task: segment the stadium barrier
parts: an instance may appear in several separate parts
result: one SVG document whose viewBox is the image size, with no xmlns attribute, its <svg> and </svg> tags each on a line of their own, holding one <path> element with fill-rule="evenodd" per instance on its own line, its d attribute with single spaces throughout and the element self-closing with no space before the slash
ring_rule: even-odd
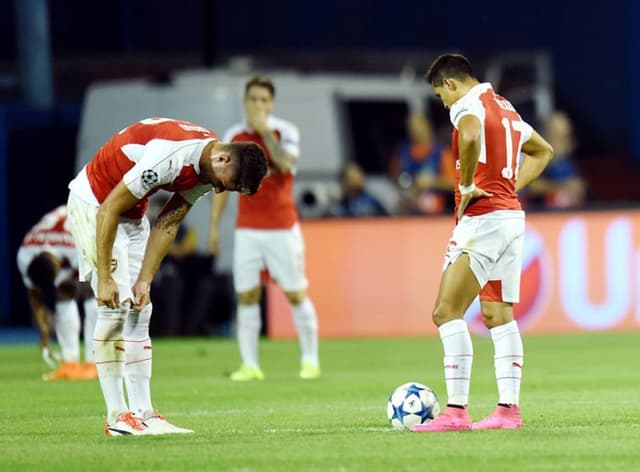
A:
<svg viewBox="0 0 640 472">
<path fill-rule="evenodd" d="M 444 252 L 454 224 L 452 217 L 361 220 L 323 220 L 303 222 L 302 228 L 306 243 L 306 259 L 310 295 L 317 309 L 322 337 L 371 337 L 436 335 L 437 331 L 430 319 L 437 293 Z M 521 299 L 514 309 L 522 331 L 530 333 L 562 333 L 607 330 L 640 330 L 640 210 L 570 213 L 544 213 L 528 215 L 521 285 Z M 289 306 L 281 291 L 271 282 L 268 286 L 268 334 L 274 338 L 293 338 L 295 334 Z M 485 333 L 477 299 L 465 315 L 474 333 Z"/>
</svg>

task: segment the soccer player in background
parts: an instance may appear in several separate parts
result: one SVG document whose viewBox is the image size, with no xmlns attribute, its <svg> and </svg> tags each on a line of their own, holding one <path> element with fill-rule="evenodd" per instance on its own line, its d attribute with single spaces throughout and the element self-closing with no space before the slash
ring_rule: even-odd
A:
<svg viewBox="0 0 640 472">
<path fill-rule="evenodd" d="M 275 96 L 275 88 L 270 78 L 255 76 L 245 83 L 244 106 L 247 121 L 232 126 L 225 134 L 225 142 L 251 141 L 258 144 L 265 150 L 269 164 L 269 173 L 256 196 L 240 195 L 236 230 L 234 240 L 233 269 L 234 284 L 238 297 L 237 334 L 242 364 L 239 369 L 231 374 L 231 380 L 239 381 L 262 380 L 264 376 L 259 364 L 258 344 L 261 327 L 260 306 L 261 288 L 261 271 L 265 268 L 283 290 L 292 307 L 293 317 L 301 348 L 301 369 L 298 375 L 303 379 L 315 379 L 321 376 L 318 349 L 318 326 L 315 308 L 306 291 L 308 284 L 304 267 L 304 244 L 293 197 L 293 185 L 296 163 L 299 157 L 299 130 L 294 124 L 271 115 Z M 219 246 L 219 223 L 228 199 L 226 192 L 214 196 L 211 215 L 210 248 L 216 254 Z"/>
<path fill-rule="evenodd" d="M 253 143 L 223 144 L 211 131 L 189 122 L 163 118 L 148 118 L 133 124 L 116 134 L 98 150 L 92 161 L 87 164 L 70 184 L 68 206 L 71 231 L 80 253 L 79 278 L 90 282 L 98 301 L 98 314 L 94 335 L 94 349 L 100 384 L 107 408 L 106 435 L 127 435 L 191 433 L 190 429 L 178 428 L 153 409 L 150 390 L 152 351 L 149 329 L 152 307 L 149 292 L 152 280 L 175 237 L 181 222 L 195 201 L 213 188 L 217 192 L 228 190 L 251 194 L 255 193 L 267 171 L 266 159 L 261 148 Z M 160 212 L 152 228 L 145 215 L 150 195 L 161 189 L 174 193 Z M 124 398 L 123 383 L 127 385 L 128 405 Z"/>
<path fill-rule="evenodd" d="M 60 206 L 44 215 L 40 220 L 25 236 L 17 254 L 17 265 L 27 291 L 29 304 L 40 335 L 40 348 L 44 361 L 55 370 L 42 376 L 44 381 L 92 379 L 98 378 L 93 356 L 92 341 L 97 309 L 96 300 L 88 287 L 79 287 L 77 281 L 78 257 L 72 236 L 65 227 L 67 219 L 67 210 L 65 206 Z M 80 316 L 76 300 L 79 290 L 83 294 L 84 323 L 85 363 L 80 363 Z M 50 314 L 56 337 L 62 353 L 58 356 L 52 351 L 50 345 Z"/>
<path fill-rule="evenodd" d="M 523 121 L 510 102 L 496 94 L 489 83 L 481 83 L 475 78 L 469 59 L 459 54 L 443 54 L 433 62 L 426 75 L 426 79 L 449 112 L 453 126 L 452 149 L 456 159 L 456 224 L 447 249 L 433 320 L 438 328 L 444 350 L 444 369 L 448 400 L 446 410 L 431 422 L 410 428 L 418 432 L 457 431 L 475 429 L 517 429 L 522 427 L 519 398 L 523 358 L 523 344 L 513 312 L 513 303 L 518 303 L 525 227 L 525 216 L 517 196 L 518 192 L 538 176 L 552 159 L 553 149 L 530 125 Z M 473 350 L 471 339 L 464 315 L 468 307 L 479 294 L 484 322 L 489 329 L 494 346 L 494 363 L 499 395 L 497 408 L 489 417 L 472 424 L 468 409 L 468 402 Z M 518 169 L 518 158 L 521 151 L 525 156 Z"/>
</svg>

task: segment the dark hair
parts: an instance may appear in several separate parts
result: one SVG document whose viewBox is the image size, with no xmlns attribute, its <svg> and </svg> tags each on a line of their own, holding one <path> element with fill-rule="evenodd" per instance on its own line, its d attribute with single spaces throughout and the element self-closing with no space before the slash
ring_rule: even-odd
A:
<svg viewBox="0 0 640 472">
<path fill-rule="evenodd" d="M 268 89 L 272 97 L 275 97 L 275 88 L 272 81 L 267 76 L 256 75 L 251 78 L 246 82 L 245 87 L 245 95 L 248 93 L 251 87 L 256 86 Z"/>
<path fill-rule="evenodd" d="M 56 266 L 54 262 L 53 257 L 50 253 L 41 253 L 32 260 L 27 269 L 27 275 L 37 289 L 39 289 L 43 302 L 50 311 L 54 312 L 57 299 L 57 293 L 55 285 L 56 271 Z"/>
<path fill-rule="evenodd" d="M 238 167 L 238 177 L 237 181 L 238 187 L 238 191 L 251 195 L 256 193 L 263 179 L 267 175 L 268 167 L 265 152 L 258 144 L 251 142 L 236 142 L 227 145 L 233 155 Z"/>
<path fill-rule="evenodd" d="M 447 53 L 441 55 L 435 59 L 429 68 L 425 76 L 426 81 L 434 86 L 442 86 L 444 78 L 453 78 L 459 80 L 463 80 L 469 77 L 475 77 L 473 71 L 470 61 L 464 56 L 460 54 Z"/>
</svg>

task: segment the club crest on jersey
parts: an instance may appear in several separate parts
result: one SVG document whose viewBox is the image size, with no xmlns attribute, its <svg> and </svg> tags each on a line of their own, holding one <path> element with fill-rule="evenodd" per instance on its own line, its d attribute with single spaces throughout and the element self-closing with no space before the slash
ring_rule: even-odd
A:
<svg viewBox="0 0 640 472">
<path fill-rule="evenodd" d="M 151 186 L 155 184 L 158 180 L 159 178 L 158 174 L 154 170 L 148 169 L 144 171 L 143 171 L 141 175 L 141 179 L 143 184 L 146 186 Z"/>
</svg>

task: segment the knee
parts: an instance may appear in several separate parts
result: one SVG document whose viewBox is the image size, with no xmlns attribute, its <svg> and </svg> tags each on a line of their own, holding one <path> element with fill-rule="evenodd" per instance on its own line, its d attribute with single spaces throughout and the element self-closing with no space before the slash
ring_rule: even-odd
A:
<svg viewBox="0 0 640 472">
<path fill-rule="evenodd" d="M 511 305 L 495 303 L 482 303 L 482 317 L 485 326 L 490 329 L 507 323 L 513 320 L 513 310 Z"/>
<path fill-rule="evenodd" d="M 300 290 L 302 291 L 285 292 L 287 298 L 292 305 L 298 305 L 302 303 L 303 303 L 306 298 L 306 291 L 304 290 Z"/>
<path fill-rule="evenodd" d="M 460 318 L 460 316 L 456 316 L 451 306 L 446 303 L 440 302 L 436 306 L 432 314 L 432 319 L 435 325 L 439 327 L 449 321 Z"/>
<path fill-rule="evenodd" d="M 251 305 L 256 304 L 260 302 L 261 292 L 261 287 L 258 286 L 253 289 L 246 291 L 238 293 L 238 302 L 242 305 Z"/>
<path fill-rule="evenodd" d="M 492 311 L 488 312 L 484 312 L 482 313 L 482 317 L 484 325 L 488 328 L 492 328 L 500 324 L 498 314 L 495 312 L 490 312 Z"/>
</svg>

